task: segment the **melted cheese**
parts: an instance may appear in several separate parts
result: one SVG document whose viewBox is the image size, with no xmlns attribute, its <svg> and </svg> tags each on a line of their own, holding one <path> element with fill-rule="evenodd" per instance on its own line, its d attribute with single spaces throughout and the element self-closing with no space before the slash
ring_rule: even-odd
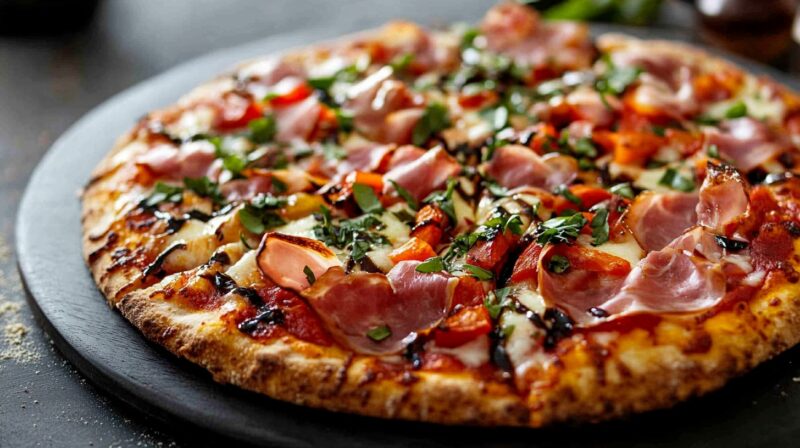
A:
<svg viewBox="0 0 800 448">
<path fill-rule="evenodd" d="M 501 318 L 501 324 L 504 329 L 513 326 L 513 331 L 506 337 L 505 348 L 508 356 L 518 375 L 524 373 L 534 360 L 532 356 L 537 346 L 537 339 L 542 336 L 542 330 L 538 329 L 525 315 L 512 311 L 506 311 Z"/>
<path fill-rule="evenodd" d="M 288 235 L 310 238 L 314 238 L 314 233 L 313 229 L 318 223 L 316 219 L 312 215 L 290 222 L 273 230 L 273 231 Z"/>
<path fill-rule="evenodd" d="M 577 241 L 582 246 L 598 250 L 623 259 L 629 262 L 632 267 L 636 265 L 645 255 L 643 250 L 635 239 L 631 234 L 627 234 L 624 238 L 617 242 L 609 241 L 599 246 L 591 246 L 591 237 L 582 235 Z"/>
<path fill-rule="evenodd" d="M 195 135 L 209 133 L 216 118 L 216 113 L 211 107 L 203 106 L 199 106 L 183 112 L 179 120 L 167 126 L 167 131 L 172 135 L 182 139 L 188 139 Z"/>
<path fill-rule="evenodd" d="M 448 348 L 436 346 L 434 342 L 425 348 L 430 352 L 447 354 L 455 357 L 466 366 L 475 368 L 489 362 L 489 352 L 490 346 L 488 336 L 483 335 L 467 343 L 455 348 Z"/>
<path fill-rule="evenodd" d="M 398 218 L 391 211 L 398 211 L 400 210 L 393 207 L 390 211 L 391 212 L 383 213 L 379 218 L 385 227 L 379 232 L 386 237 L 394 247 L 401 245 L 410 239 L 410 227 Z"/>
<path fill-rule="evenodd" d="M 240 286 L 251 285 L 257 282 L 261 277 L 256 265 L 256 250 L 251 250 L 243 255 L 240 259 L 225 272 Z"/>
</svg>

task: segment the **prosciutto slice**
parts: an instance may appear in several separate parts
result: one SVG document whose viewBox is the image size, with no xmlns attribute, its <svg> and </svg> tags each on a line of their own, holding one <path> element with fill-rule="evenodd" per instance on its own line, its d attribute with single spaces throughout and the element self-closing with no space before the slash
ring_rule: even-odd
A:
<svg viewBox="0 0 800 448">
<path fill-rule="evenodd" d="M 626 223 L 641 246 L 646 252 L 660 250 L 696 223 L 697 217 L 698 195 L 691 193 L 669 192 L 671 193 L 644 193 L 637 197 L 631 206 L 625 218 Z"/>
<path fill-rule="evenodd" d="M 423 101 L 421 97 L 412 93 L 403 82 L 392 79 L 393 70 L 389 67 L 384 67 L 364 79 L 350 88 L 347 94 L 348 98 L 344 106 L 348 110 L 353 113 L 355 127 L 369 139 L 384 143 L 393 142 L 403 144 L 410 140 L 412 130 L 423 113 Z"/>
<path fill-rule="evenodd" d="M 336 267 L 330 269 L 302 294 L 322 319 L 327 329 L 338 342 L 358 353 L 376 355 L 396 353 L 402 350 L 413 333 L 432 328 L 445 318 L 458 280 L 444 273 L 421 273 L 416 271 L 418 261 L 403 261 L 394 266 L 387 275 L 361 272 L 346 274 L 342 268 Z M 391 334 L 378 341 L 367 334 L 379 328 Z"/>
<path fill-rule="evenodd" d="M 616 314 L 639 312 L 674 313 L 698 311 L 715 306 L 724 296 L 726 289 L 725 277 L 719 265 L 674 248 L 666 248 L 650 253 L 638 264 L 625 281 L 619 293 L 600 307 L 609 313 Z"/>
<path fill-rule="evenodd" d="M 276 139 L 281 142 L 290 142 L 297 139 L 304 140 L 308 139 L 316 126 L 321 110 L 321 106 L 316 96 L 311 96 L 295 104 L 282 107 L 275 107 L 275 115 L 277 123 L 277 130 Z"/>
<path fill-rule="evenodd" d="M 137 158 L 136 162 L 147 167 L 159 176 L 166 176 L 176 179 L 187 177 L 195 178 L 209 175 L 215 158 L 215 147 L 208 141 L 186 142 L 179 147 L 166 144 L 154 147 Z"/>
<path fill-rule="evenodd" d="M 574 320 L 580 323 L 591 320 L 590 309 L 602 305 L 617 294 L 631 269 L 628 261 L 597 250 L 577 246 L 549 245 L 543 249 L 539 259 L 538 274 L 538 285 L 540 293 L 548 305 L 556 305 L 568 312 Z M 569 267 L 564 273 L 555 273 L 547 266 L 554 255 L 564 256 L 569 262 Z"/>
<path fill-rule="evenodd" d="M 456 176 L 461 172 L 461 165 L 441 147 L 437 147 L 428 151 L 422 156 L 410 162 L 401 164 L 384 175 L 385 179 L 394 181 L 414 196 L 417 200 L 421 200 L 434 191 L 443 187 L 449 178 Z M 385 193 L 394 192 L 394 186 L 389 182 L 384 182 Z"/>
<path fill-rule="evenodd" d="M 704 226 L 719 234 L 728 235 L 732 224 L 747 212 L 749 204 L 749 197 L 746 183 L 735 169 L 729 166 L 709 163 L 706 178 L 700 189 L 697 209 L 698 225 Z"/>
<path fill-rule="evenodd" d="M 307 269 L 313 274 L 314 278 L 318 278 L 334 267 L 342 267 L 341 263 L 334 253 L 323 243 L 313 239 L 283 234 L 276 232 L 271 232 L 264 235 L 257 253 L 257 266 L 263 275 L 279 286 L 298 292 L 310 287 Z"/>
<path fill-rule="evenodd" d="M 716 145 L 722 158 L 732 160 L 737 168 L 745 173 L 768 161 L 772 160 L 790 146 L 790 142 L 785 138 L 775 133 L 765 124 L 748 116 L 721 122 L 719 128 L 709 129 L 705 131 L 709 145 Z"/>
<path fill-rule="evenodd" d="M 588 38 L 588 30 L 584 25 L 571 22 L 546 23 L 541 21 L 538 15 L 533 9 L 514 2 L 504 2 L 490 9 L 482 21 L 481 30 L 486 38 L 488 49 L 502 53 L 512 58 L 518 64 L 523 66 L 538 67 L 548 66 L 558 69 L 574 69 L 588 67 L 591 63 L 593 50 Z"/>
<path fill-rule="evenodd" d="M 578 171 L 577 163 L 573 158 L 554 154 L 541 157 L 529 148 L 521 145 L 507 145 L 497 149 L 486 167 L 487 174 L 503 186 L 509 189 L 524 186 L 532 186 L 550 191 L 559 185 L 568 184 L 576 178 Z"/>
</svg>

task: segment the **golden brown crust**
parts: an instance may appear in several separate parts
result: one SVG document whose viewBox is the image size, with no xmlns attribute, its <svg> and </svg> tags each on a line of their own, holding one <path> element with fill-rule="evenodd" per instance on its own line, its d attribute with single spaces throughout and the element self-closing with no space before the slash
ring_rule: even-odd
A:
<svg viewBox="0 0 800 448">
<path fill-rule="evenodd" d="M 233 384 L 271 397 L 303 405 L 372 416 L 454 424 L 538 426 L 567 421 L 596 421 L 668 406 L 721 387 L 729 379 L 743 373 L 800 341 L 800 287 L 776 275 L 755 298 L 710 317 L 665 318 L 650 331 L 640 329 L 622 334 L 612 333 L 577 334 L 562 342 L 554 353 L 543 353 L 541 363 L 518 378 L 516 388 L 503 383 L 485 380 L 475 373 L 412 372 L 400 379 L 376 377 L 372 358 L 353 355 L 339 348 L 318 346 L 287 336 L 262 342 L 224 325 L 216 311 L 190 312 L 175 302 L 152 296 L 159 286 L 140 289 L 141 270 L 128 266 L 116 270 L 114 250 L 142 243 L 134 233 L 121 230 L 111 238 L 113 223 L 120 216 L 117 204 L 121 193 L 113 182 L 114 160 L 134 139 L 133 133 L 122 138 L 97 169 L 94 181 L 87 188 L 83 197 L 84 255 L 102 292 L 121 313 L 149 339 L 210 371 L 216 381 Z M 708 63 L 729 65 L 697 50 L 669 42 L 647 43 L 661 49 L 704 60 Z M 617 36 L 600 37 L 601 48 L 632 44 L 633 40 Z"/>
</svg>

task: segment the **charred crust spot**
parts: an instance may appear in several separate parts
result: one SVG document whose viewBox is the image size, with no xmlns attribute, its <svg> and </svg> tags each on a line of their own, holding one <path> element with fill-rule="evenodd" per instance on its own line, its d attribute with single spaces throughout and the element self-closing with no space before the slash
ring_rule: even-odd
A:
<svg viewBox="0 0 800 448">
<path fill-rule="evenodd" d="M 113 231 L 112 231 L 107 234 L 108 235 L 105 243 L 100 247 L 94 251 L 89 254 L 87 258 L 90 264 L 95 263 L 102 255 L 119 241 L 119 234 Z"/>
</svg>

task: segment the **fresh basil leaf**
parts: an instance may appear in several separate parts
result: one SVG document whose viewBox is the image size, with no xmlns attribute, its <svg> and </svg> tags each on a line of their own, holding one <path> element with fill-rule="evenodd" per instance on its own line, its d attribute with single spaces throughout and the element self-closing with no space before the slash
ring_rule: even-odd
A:
<svg viewBox="0 0 800 448">
<path fill-rule="evenodd" d="M 609 212 L 606 207 L 596 207 L 592 210 L 596 213 L 590 224 L 593 239 L 592 244 L 594 246 L 599 246 L 605 243 L 609 240 L 609 227 L 608 218 Z"/>
<path fill-rule="evenodd" d="M 628 183 L 621 183 L 613 186 L 608 190 L 613 194 L 615 194 L 627 199 L 633 199 L 635 195 L 632 186 Z"/>
<path fill-rule="evenodd" d="M 570 264 L 569 259 L 561 255 L 553 255 L 550 259 L 548 265 L 548 270 L 554 273 L 559 274 L 566 272 L 570 268 Z"/>
<path fill-rule="evenodd" d="M 747 115 L 748 111 L 747 105 L 743 101 L 739 101 L 726 110 L 725 115 L 725 119 L 734 119 L 744 117 Z"/>
<path fill-rule="evenodd" d="M 549 243 L 566 243 L 576 239 L 580 232 L 587 222 L 586 218 L 580 213 L 575 213 L 568 216 L 563 216 L 550 219 L 538 225 L 534 233 L 537 243 L 543 245 Z"/>
<path fill-rule="evenodd" d="M 309 284 L 309 285 L 313 285 L 316 281 L 316 277 L 314 273 L 310 268 L 310 267 L 306 265 L 303 270 L 304 273 Z"/>
<path fill-rule="evenodd" d="M 254 213 L 246 207 L 239 210 L 238 215 L 239 220 L 243 227 L 252 233 L 256 234 L 260 234 L 264 232 L 266 228 L 261 219 L 261 217 Z"/>
<path fill-rule="evenodd" d="M 395 181 L 391 179 L 388 180 L 392 185 L 397 193 L 408 205 L 412 210 L 416 211 L 420 208 L 418 202 L 410 192 L 401 186 Z"/>
<path fill-rule="evenodd" d="M 471 275 L 479 280 L 485 281 L 493 279 L 493 274 L 492 272 L 477 266 L 465 263 L 463 266 L 464 270 L 468 271 Z"/>
<path fill-rule="evenodd" d="M 507 188 L 493 181 L 485 181 L 484 183 L 488 191 L 494 196 L 498 198 L 507 197 L 509 194 Z"/>
<path fill-rule="evenodd" d="M 554 193 L 562 196 L 579 207 L 583 206 L 582 200 L 577 196 L 569 190 L 569 189 L 566 185 L 562 184 L 554 189 Z"/>
<path fill-rule="evenodd" d="M 366 336 L 375 342 L 379 342 L 384 340 L 388 338 L 392 335 L 390 328 L 386 325 L 383 325 L 374 327 L 367 331 Z"/>
<path fill-rule="evenodd" d="M 371 187 L 363 184 L 355 183 L 352 187 L 355 200 L 361 210 L 365 213 L 381 213 L 383 210 L 381 203 L 374 191 Z"/>
<path fill-rule="evenodd" d="M 508 126 L 509 116 L 509 110 L 503 105 L 497 107 L 484 109 L 480 113 L 481 117 L 491 125 L 494 131 L 498 131 L 503 129 Z"/>
<path fill-rule="evenodd" d="M 720 157 L 719 149 L 717 145 L 713 144 L 712 144 L 708 146 L 707 151 L 707 155 L 712 158 L 719 159 Z"/>
<path fill-rule="evenodd" d="M 181 203 L 183 199 L 183 188 L 178 186 L 173 186 L 159 181 L 155 184 L 153 192 L 141 202 L 141 205 L 148 208 L 152 208 L 162 203 Z"/>
<path fill-rule="evenodd" d="M 349 132 L 353 131 L 354 127 L 354 114 L 351 112 L 337 107 L 334 111 L 335 117 L 340 131 L 345 132 Z"/>
<path fill-rule="evenodd" d="M 450 121 L 447 107 L 441 103 L 435 102 L 426 106 L 422 116 L 415 126 L 412 133 L 412 141 L 415 146 L 423 146 L 433 134 L 445 129 L 450 126 Z"/>
<path fill-rule="evenodd" d="M 212 181 L 206 176 L 195 178 L 184 177 L 183 181 L 185 188 L 190 190 L 202 197 L 210 198 L 214 203 L 219 204 L 223 202 L 221 194 L 219 190 L 219 185 L 215 182 Z"/>
<path fill-rule="evenodd" d="M 455 223 L 457 219 L 455 212 L 455 207 L 452 199 L 455 188 L 457 182 L 456 179 L 449 179 L 445 191 L 435 191 L 429 194 L 423 201 L 424 203 L 435 204 Z"/>
<path fill-rule="evenodd" d="M 691 179 L 679 174 L 677 170 L 673 168 L 668 168 L 662 177 L 659 181 L 659 184 L 663 185 L 675 190 L 685 192 L 690 192 L 694 190 L 696 186 L 694 180 Z"/>
<path fill-rule="evenodd" d="M 585 137 L 579 139 L 574 146 L 573 151 L 576 155 L 586 157 L 593 158 L 597 156 L 598 152 L 591 139 Z"/>
<path fill-rule="evenodd" d="M 503 309 L 509 305 L 511 301 L 509 296 L 511 291 L 511 287 L 506 287 L 492 291 L 487 295 L 484 301 L 484 305 L 489 313 L 491 318 L 496 321 Z"/>
<path fill-rule="evenodd" d="M 392 68 L 395 73 L 400 73 L 406 70 L 413 63 L 414 59 L 414 54 L 409 52 L 401 55 L 399 55 L 392 59 L 389 64 Z"/>
<path fill-rule="evenodd" d="M 322 146 L 324 156 L 327 160 L 332 161 L 344 160 L 347 156 L 347 151 L 342 147 L 333 143 L 329 143 Z"/>
<path fill-rule="evenodd" d="M 432 257 L 426 260 L 421 263 L 416 267 L 416 271 L 424 273 L 431 273 L 440 272 L 446 269 L 445 268 L 442 258 L 437 256 L 438 257 Z"/>
<path fill-rule="evenodd" d="M 275 118 L 271 116 L 266 116 L 252 120 L 248 123 L 249 137 L 254 143 L 261 144 L 267 143 L 273 139 L 277 132 L 277 126 Z"/>
</svg>

